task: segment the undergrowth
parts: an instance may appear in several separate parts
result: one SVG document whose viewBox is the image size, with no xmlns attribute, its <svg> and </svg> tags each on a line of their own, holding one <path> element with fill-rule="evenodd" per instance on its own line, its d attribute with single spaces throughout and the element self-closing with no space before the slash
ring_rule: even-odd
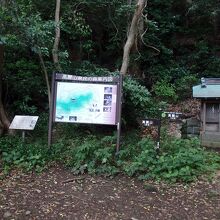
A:
<svg viewBox="0 0 220 220">
<path fill-rule="evenodd" d="M 134 132 L 126 135 L 123 140 L 119 154 L 116 157 L 115 150 L 116 136 L 96 136 L 91 134 L 72 139 L 61 139 L 50 148 L 45 144 L 39 143 L 22 143 L 21 139 L 17 137 L 5 137 L 0 139 L 0 150 L 2 158 L 1 161 L 4 173 L 6 173 L 13 167 L 19 167 L 27 171 L 34 170 L 39 172 L 46 168 L 52 162 L 59 162 L 63 163 L 70 168 L 76 174 L 82 174 L 87 172 L 90 174 L 95 174 L 114 175 L 118 173 L 123 173 L 132 176 L 136 176 L 142 179 L 165 180 L 171 182 L 188 182 L 195 181 L 199 176 L 204 175 L 210 176 L 215 170 L 220 168 L 220 157 L 217 153 L 209 152 L 200 147 L 198 139 L 180 139 L 164 138 L 161 143 L 160 153 L 156 152 L 155 147 L 155 143 L 151 140 L 147 138 L 139 138 L 138 134 Z"/>
</svg>

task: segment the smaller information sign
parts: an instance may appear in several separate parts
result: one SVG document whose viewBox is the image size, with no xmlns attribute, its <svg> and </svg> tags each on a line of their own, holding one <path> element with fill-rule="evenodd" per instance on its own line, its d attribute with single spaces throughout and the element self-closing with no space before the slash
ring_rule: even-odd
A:
<svg viewBox="0 0 220 220">
<path fill-rule="evenodd" d="M 145 119 L 143 120 L 142 121 L 142 125 L 146 127 L 155 126 L 161 125 L 160 124 L 160 120 L 158 119 Z"/>
<path fill-rule="evenodd" d="M 34 130 L 36 124 L 39 117 L 40 116 L 30 116 L 16 115 L 13 120 L 9 128 L 10 129 L 27 130 Z"/>
<path fill-rule="evenodd" d="M 176 120 L 180 119 L 180 118 L 182 114 L 183 113 L 175 112 L 163 112 L 161 116 L 163 117 L 161 118 L 167 118 L 171 120 Z"/>
</svg>

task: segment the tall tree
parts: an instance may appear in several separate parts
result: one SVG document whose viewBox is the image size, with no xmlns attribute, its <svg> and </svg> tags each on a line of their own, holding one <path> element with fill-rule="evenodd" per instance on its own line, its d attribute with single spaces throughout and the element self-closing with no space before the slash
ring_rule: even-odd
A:
<svg viewBox="0 0 220 220">
<path fill-rule="evenodd" d="M 53 56 L 53 60 L 55 67 L 56 70 L 61 71 L 61 68 L 59 62 L 58 49 L 60 38 L 60 8 L 61 0 L 56 0 L 56 4 L 55 17 L 55 38 L 52 52 Z"/>
<path fill-rule="evenodd" d="M 124 75 L 126 74 L 128 70 L 130 54 L 131 50 L 135 43 L 136 39 L 138 35 L 139 27 L 140 22 L 142 18 L 142 14 L 145 7 L 146 7 L 147 1 L 148 0 L 137 0 L 136 8 L 133 16 L 131 24 L 129 29 L 128 34 L 127 40 L 124 46 L 124 48 L 122 64 L 120 71 L 120 73 Z"/>
<path fill-rule="evenodd" d="M 4 53 L 4 49 L 3 44 L 0 43 L 0 131 L 1 135 L 4 131 L 8 131 L 8 130 L 10 123 L 6 115 L 4 107 L 2 100 L 2 91 L 3 93 L 2 85 L 3 87 L 2 83 L 3 77 L 2 78 L 3 72 L 3 63 Z"/>
</svg>

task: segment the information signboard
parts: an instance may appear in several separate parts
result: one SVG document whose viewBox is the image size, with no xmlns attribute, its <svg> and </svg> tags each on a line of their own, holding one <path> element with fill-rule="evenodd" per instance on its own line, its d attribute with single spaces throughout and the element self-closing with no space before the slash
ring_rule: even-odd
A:
<svg viewBox="0 0 220 220">
<path fill-rule="evenodd" d="M 116 125 L 117 89 L 117 85 L 107 84 L 97 84 L 87 83 L 79 82 L 81 83 L 73 82 L 57 82 L 55 92 L 56 90 L 56 95 L 54 121 L 57 122 L 83 123 L 94 124 L 101 124 Z"/>
<path fill-rule="evenodd" d="M 117 126 L 117 139 L 116 152 L 118 153 L 119 149 L 121 126 L 122 83 L 122 75 L 105 77 L 91 77 L 70 75 L 59 73 L 54 73 L 52 79 L 52 89 L 51 100 L 49 125 L 48 134 L 48 145 L 51 146 L 52 136 L 52 131 L 53 123 L 59 122 L 78 123 L 92 124 L 113 125 Z"/>
<path fill-rule="evenodd" d="M 27 130 L 34 130 L 36 124 L 39 117 L 40 116 L 30 116 L 16 115 L 13 120 L 9 127 L 9 129 Z"/>
</svg>

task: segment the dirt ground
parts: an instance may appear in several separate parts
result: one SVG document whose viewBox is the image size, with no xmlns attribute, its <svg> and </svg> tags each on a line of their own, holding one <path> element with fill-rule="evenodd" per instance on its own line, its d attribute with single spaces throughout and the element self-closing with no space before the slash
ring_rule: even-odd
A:
<svg viewBox="0 0 220 220">
<path fill-rule="evenodd" d="M 14 171 L 7 177 L 0 181 L 0 219 L 19 219 L 23 220 L 28 219 L 74 219 L 109 220 L 120 219 L 124 220 L 171 219 L 176 220 L 191 219 L 220 219 L 220 175 L 211 183 L 202 180 L 190 185 L 177 184 L 172 186 L 160 183 L 150 182 L 143 182 L 136 179 L 123 176 L 117 176 L 113 178 L 100 176 L 91 176 L 87 175 L 75 176 L 67 169 L 61 166 L 57 165 L 40 174 L 31 173 L 27 174 L 18 171 Z"/>
</svg>

